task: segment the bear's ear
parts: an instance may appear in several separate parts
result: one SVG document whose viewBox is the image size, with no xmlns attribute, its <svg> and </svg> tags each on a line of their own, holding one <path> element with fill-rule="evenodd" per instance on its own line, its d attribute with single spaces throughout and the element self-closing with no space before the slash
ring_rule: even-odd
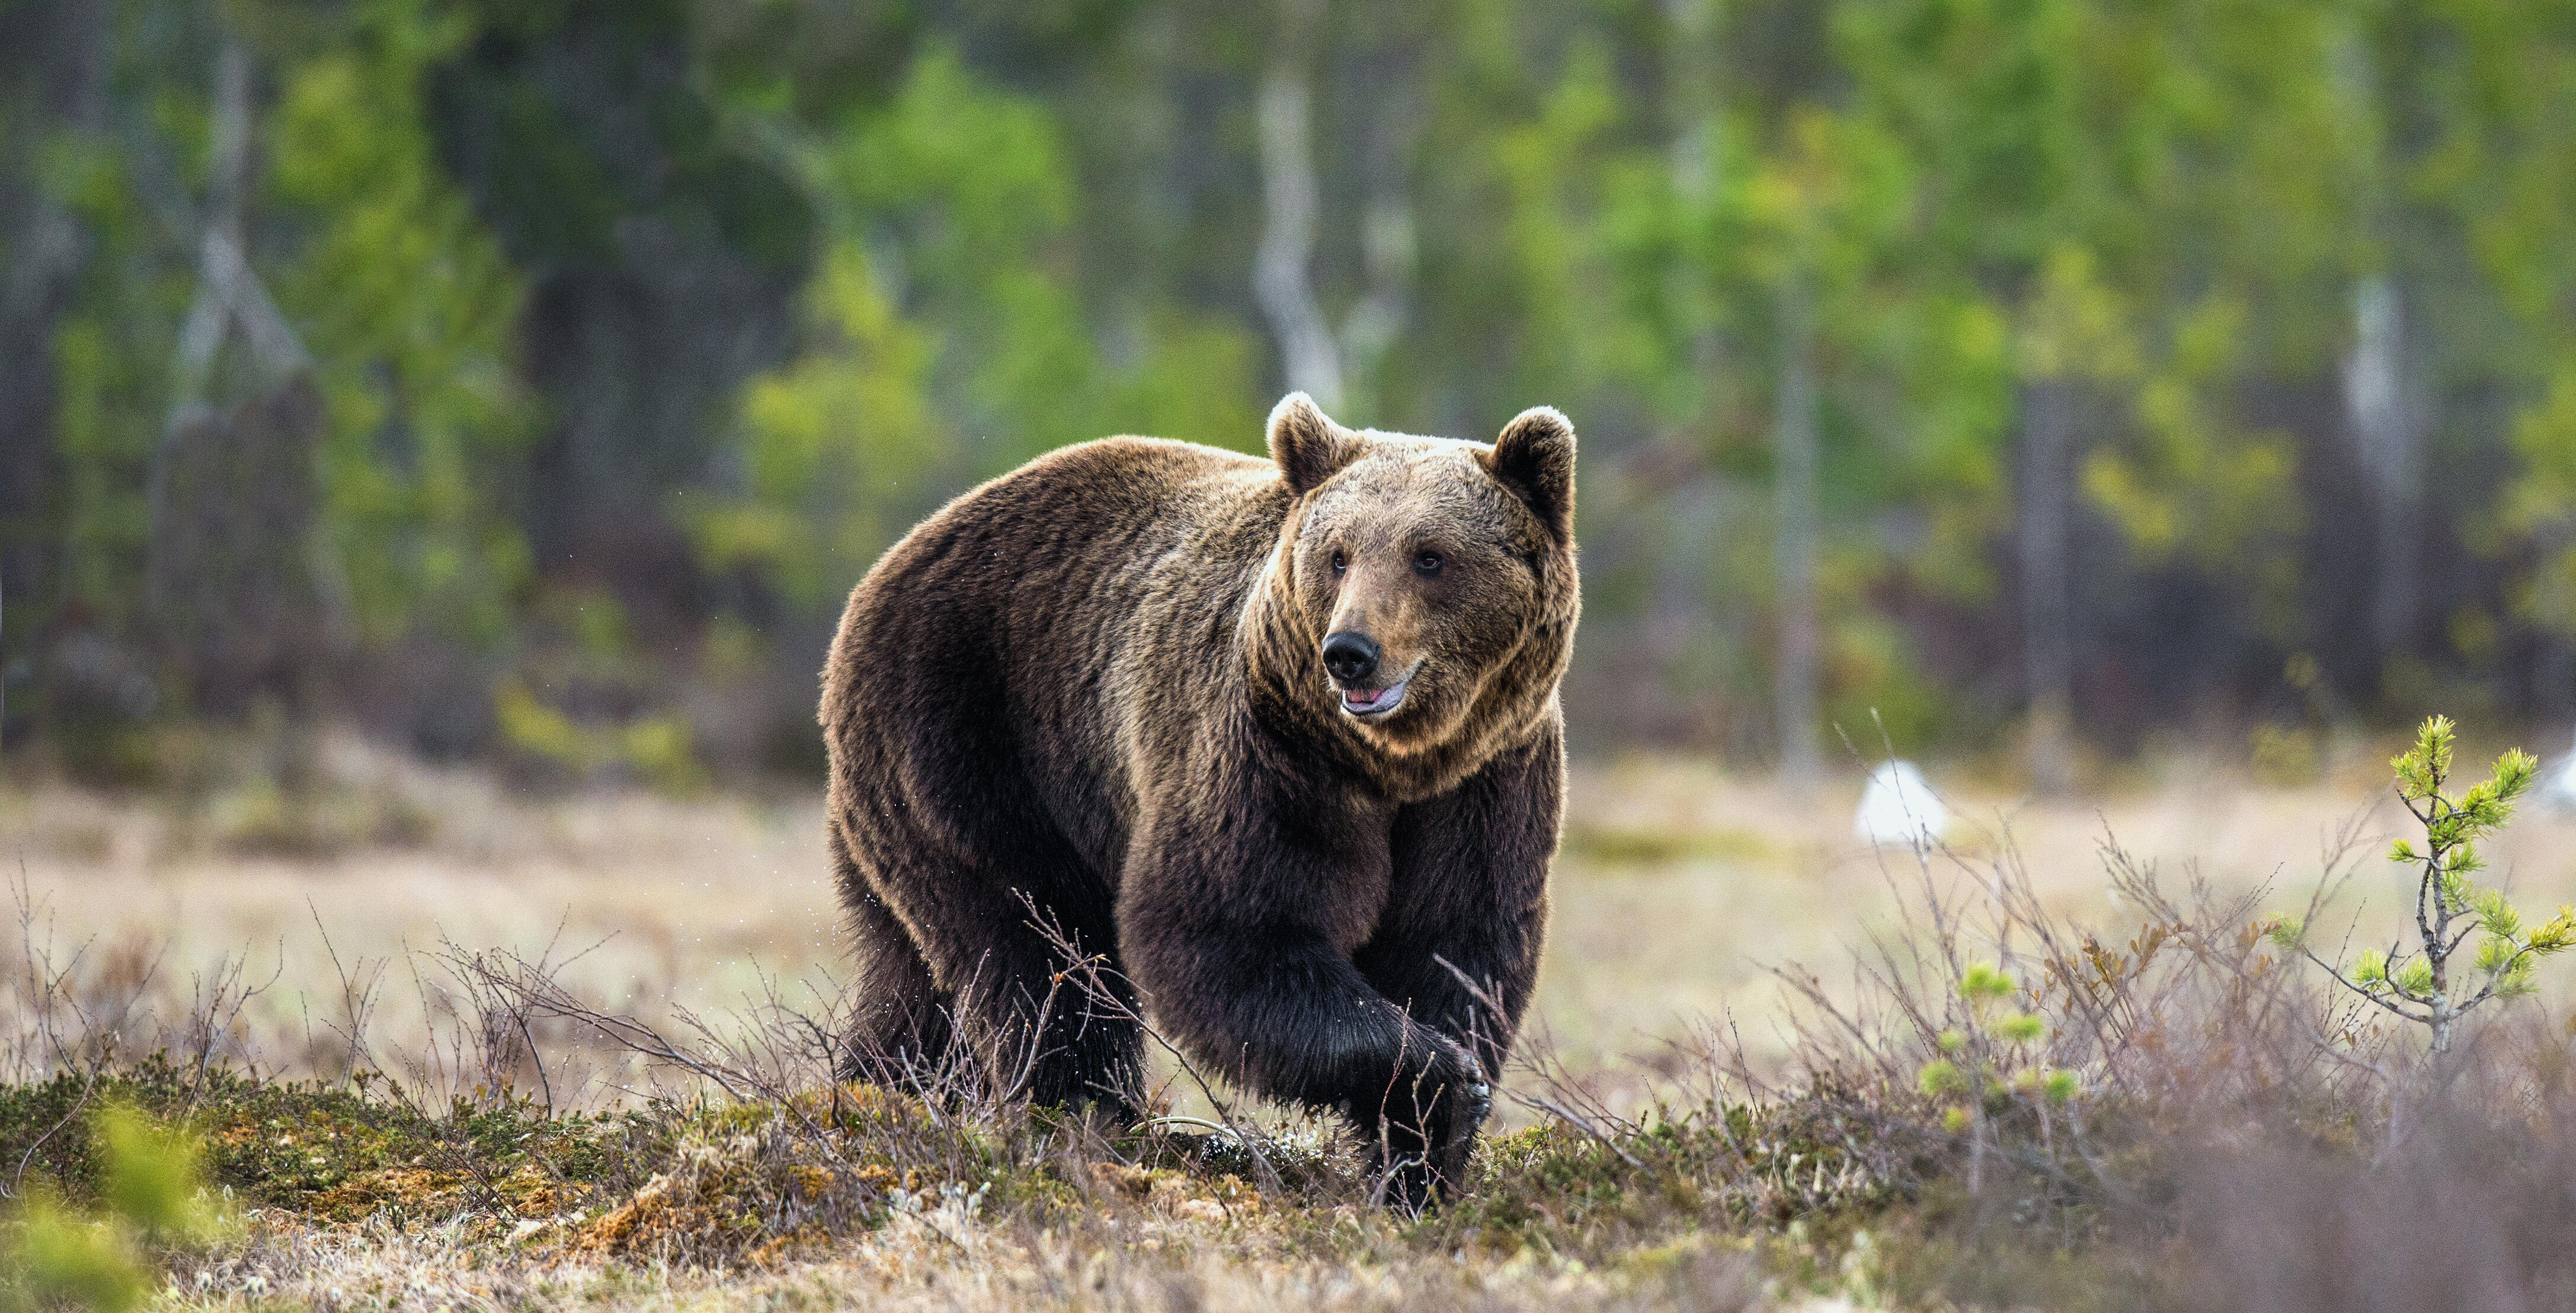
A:
<svg viewBox="0 0 2576 1313">
<path fill-rule="evenodd" d="M 1362 441 L 1327 418 L 1303 391 L 1290 393 L 1276 405 L 1267 422 L 1267 448 L 1280 468 L 1292 493 L 1302 495 L 1318 486 L 1361 455 Z"/>
<path fill-rule="evenodd" d="M 1576 436 L 1570 422 L 1554 408 L 1542 406 L 1523 411 L 1502 430 L 1490 454 L 1478 453 L 1492 475 L 1515 493 L 1537 514 L 1560 546 L 1572 540 Z"/>
</svg>

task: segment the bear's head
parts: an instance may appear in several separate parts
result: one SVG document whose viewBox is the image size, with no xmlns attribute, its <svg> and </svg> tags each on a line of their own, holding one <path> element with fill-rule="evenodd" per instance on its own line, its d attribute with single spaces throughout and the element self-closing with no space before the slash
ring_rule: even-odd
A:
<svg viewBox="0 0 2576 1313">
<path fill-rule="evenodd" d="M 1328 418 L 1301 392 L 1281 400 L 1268 422 L 1268 444 L 1292 497 L 1273 588 L 1295 614 L 1308 698 L 1384 755 L 1481 756 L 1524 734 L 1548 707 L 1569 656 L 1579 597 L 1573 538 L 1575 435 L 1565 416 L 1547 407 L 1529 409 L 1510 422 L 1492 444 L 1346 429 Z"/>
</svg>

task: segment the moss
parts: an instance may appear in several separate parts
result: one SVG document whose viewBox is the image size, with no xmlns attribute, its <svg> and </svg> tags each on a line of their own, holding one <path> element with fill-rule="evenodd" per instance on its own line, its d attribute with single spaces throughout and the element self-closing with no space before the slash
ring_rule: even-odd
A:
<svg viewBox="0 0 2576 1313">
<path fill-rule="evenodd" d="M 1687 1238 L 1758 1235 L 1803 1222 L 1864 1220 L 1912 1197 L 1932 1164 L 1892 1153 L 1866 1131 L 1845 1124 L 1827 1099 L 1661 1113 L 1611 1143 L 1560 1120 L 1487 1141 L 1478 1157 L 1472 1187 L 1448 1208 L 1413 1222 L 1407 1237 L 1417 1243 L 1467 1244 L 1502 1253 L 1527 1248 L 1603 1263 Z"/>
<path fill-rule="evenodd" d="M 1221 1226 L 1259 1224 L 1288 1249 L 1389 1261 L 1409 1250 L 1525 1251 L 1600 1267 L 1726 1236 L 1751 1237 L 1798 1219 L 1869 1216 L 1911 1191 L 1911 1165 L 1865 1154 L 1822 1102 L 1661 1116 L 1610 1144 L 1561 1121 L 1488 1140 L 1469 1189 L 1447 1207 L 1421 1218 L 1376 1224 L 1356 1160 L 1328 1140 L 1267 1141 L 1258 1157 L 1233 1137 L 1159 1130 L 1104 1138 L 1078 1116 L 1039 1109 L 964 1117 L 903 1094 L 858 1085 L 817 1088 L 783 1103 L 670 1100 L 612 1114 L 553 1115 L 522 1097 L 486 1094 L 434 1114 L 369 1086 L 268 1081 L 221 1069 L 198 1073 L 156 1057 L 94 1085 L 72 1078 L 0 1090 L 0 1154 L 22 1157 L 75 1201 L 96 1193 L 89 1110 L 119 1102 L 186 1125 L 207 1142 L 211 1181 L 279 1218 L 320 1225 L 461 1223 L 477 1240 L 573 1256 L 687 1264 L 769 1264 L 807 1255 L 911 1213 L 933 1220 L 1002 1215 L 1041 1228 L 1126 1209 Z"/>
<path fill-rule="evenodd" d="M 527 1100 L 501 1097 L 479 1105 L 460 1102 L 443 1117 L 354 1089 L 307 1082 L 264 1082 L 224 1068 L 196 1073 L 155 1056 L 101 1081 L 65 1076 L 37 1085 L 0 1089 L 0 1153 L 78 1202 L 95 1197 L 100 1168 L 87 1122 L 102 1107 L 124 1104 L 187 1127 L 208 1145 L 211 1182 L 246 1203 L 323 1222 L 350 1223 L 373 1217 L 438 1221 L 475 1213 L 493 1222 L 555 1216 L 580 1207 L 652 1148 L 651 1118 L 642 1115 L 550 1117 Z"/>
<path fill-rule="evenodd" d="M 1568 827 L 1561 842 L 1565 852 L 1602 864 L 1658 866 L 1691 861 L 1761 864 L 1776 860 L 1780 856 L 1773 842 L 1760 832 L 1731 827 L 1699 829 L 1655 829 L 1577 824 Z"/>
</svg>

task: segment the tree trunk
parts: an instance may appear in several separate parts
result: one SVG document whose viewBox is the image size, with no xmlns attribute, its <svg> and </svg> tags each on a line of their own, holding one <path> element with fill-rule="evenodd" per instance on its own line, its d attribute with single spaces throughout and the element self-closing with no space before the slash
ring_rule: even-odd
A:
<svg viewBox="0 0 2576 1313">
<path fill-rule="evenodd" d="M 1706 232 L 1721 190 L 1717 149 L 1724 110 L 1716 47 L 1721 17 L 1719 0 L 1664 0 L 1670 33 L 1666 41 L 1669 132 L 1669 173 L 1674 194 L 1688 226 Z M 1704 235 L 1667 268 L 1665 292 L 1690 335 L 1690 370 L 1702 387 L 1693 409 L 1703 417 L 1713 408 L 1728 366 L 1714 301 L 1720 276 Z"/>
<path fill-rule="evenodd" d="M 57 322 L 72 303 L 88 246 L 76 217 L 32 182 L 35 170 L 16 156 L 0 185 L 0 372 L 0 527 L 0 588 L 19 599 L 21 617 L 17 647 L 0 647 L 0 653 L 30 654 L 29 603 L 52 592 L 59 573 L 47 559 L 51 534 L 38 527 L 52 518 L 59 456 L 53 430 L 57 383 L 52 345 Z M 23 76 L 38 93 L 20 102 L 32 119 L 14 124 L 13 139 L 30 149 L 44 134 L 36 127 L 47 119 L 92 140 L 107 132 L 113 15 L 104 0 L 73 0 L 13 13 L 12 52 L 0 62 L 9 77 Z M 0 654 L 0 694 L 5 694 L 10 659 Z"/>
<path fill-rule="evenodd" d="M 197 285 L 179 337 L 169 410 L 147 475 L 149 530 L 145 596 L 154 631 L 190 684 L 195 707 L 220 712 L 244 710 L 254 699 L 274 697 L 299 719 L 312 703 L 313 675 L 349 633 L 346 585 L 323 530 L 318 456 L 325 411 L 307 351 L 247 264 L 245 239 L 251 171 L 252 67 L 248 45 L 228 31 L 218 45 L 214 70 L 208 201 L 203 215 Z M 255 369 L 253 394 L 226 412 L 208 403 L 219 353 L 234 328 Z"/>
<path fill-rule="evenodd" d="M 2423 498 L 2423 450 L 2426 414 L 2413 364 L 2406 299 L 2393 279 L 2383 274 L 2362 279 L 2354 291 L 2354 345 L 2343 366 L 2344 397 L 2350 436 L 2357 458 L 2371 486 L 2375 550 L 2370 612 L 2370 638 L 2383 661 L 2408 649 L 2418 612 L 2419 552 Z"/>
<path fill-rule="evenodd" d="M 1327 412 L 1339 408 L 1345 393 L 1337 348 L 1309 278 L 1319 211 L 1319 187 L 1312 155 L 1308 52 L 1319 5 L 1315 0 L 1283 0 L 1272 62 L 1260 91 L 1257 110 L 1266 223 L 1255 257 L 1253 280 L 1256 298 L 1279 341 L 1287 386 L 1308 393 Z"/>
<path fill-rule="evenodd" d="M 1682 482 L 1660 496 L 1669 509 L 1670 540 L 1682 550 L 1658 554 L 1664 564 L 1642 638 L 1647 659 L 1666 679 L 1651 700 L 1665 714 L 1659 732 L 1700 737 L 1707 733 L 1707 650 L 1722 640 L 1714 630 L 1710 580 L 1721 552 L 1719 532 L 1725 510 L 1725 484 L 1701 465 L 1712 419 L 1729 370 L 1713 307 L 1720 278 L 1707 242 L 1688 243 L 1664 269 L 1663 291 L 1677 324 L 1687 330 L 1690 394 L 1674 411 L 1662 440 L 1681 464 Z M 1686 226 L 1705 233 L 1718 188 L 1713 155 L 1722 103 L 1714 49 L 1720 0 L 1662 0 L 1667 32 L 1664 41 L 1668 180 Z"/>
<path fill-rule="evenodd" d="M 2446 243 L 2447 218 L 2414 190 L 2423 161 L 2443 137 L 2435 69 L 2441 27 L 2427 6 L 2402 0 L 2379 13 L 2365 91 L 2381 122 L 2381 145 L 2363 200 L 2370 233 L 2390 264 L 2359 279 L 2353 289 L 2354 341 L 2343 372 L 2346 419 L 2357 462 L 2371 487 L 2372 565 L 2367 634 L 2384 676 L 2388 661 L 2411 651 L 2423 609 L 2421 576 L 2426 444 L 2430 415 L 2426 300 L 2440 280 L 2426 254 Z"/>
<path fill-rule="evenodd" d="M 1713 175 L 1711 155 L 1720 109 L 1714 43 L 1720 17 L 1718 0 L 1665 0 L 1664 6 L 1669 32 L 1666 45 L 1671 127 L 1670 161 L 1675 192 L 1686 202 L 1698 205 L 1714 193 L 1717 180 Z"/>
<path fill-rule="evenodd" d="M 1361 252 L 1366 280 L 1364 293 L 1342 321 L 1337 335 L 1345 400 L 1365 423 L 1382 420 L 1382 401 L 1375 386 L 1380 365 L 1397 340 L 1410 313 L 1410 295 L 1417 257 L 1415 222 L 1410 195 L 1410 177 L 1422 126 L 1421 49 L 1410 42 L 1398 48 L 1370 83 L 1374 99 L 1361 146 L 1361 169 L 1366 196 L 1361 213 Z"/>
<path fill-rule="evenodd" d="M 245 223 L 244 206 L 248 183 L 250 62 L 247 47 L 228 33 L 219 44 L 215 70 L 211 129 L 209 202 L 203 225 L 200 279 L 180 336 L 177 379 L 173 395 L 173 413 L 202 406 L 209 373 L 234 310 L 228 293 L 235 264 L 239 262 Z"/>
<path fill-rule="evenodd" d="M 1813 311 L 1807 286 L 1794 275 L 1779 292 L 1779 373 L 1775 400 L 1776 548 L 1779 629 L 1775 690 L 1782 775 L 1794 781 L 1812 780 L 1820 771 L 1818 748 L 1819 641 L 1815 591 L 1818 507 L 1818 441 L 1813 359 Z"/>
<path fill-rule="evenodd" d="M 2071 544 L 2076 383 L 2062 377 L 2029 381 L 2024 387 L 2018 535 L 2026 669 L 2029 691 L 2029 763 L 2034 787 L 2044 793 L 2064 793 L 2073 783 Z"/>
<path fill-rule="evenodd" d="M 163 642 L 187 645 L 193 561 L 179 548 L 190 536 L 177 530 L 188 509 L 174 504 L 174 470 L 182 450 L 197 445 L 201 434 L 221 432 L 204 396 L 211 371 L 232 317 L 228 266 L 239 257 L 248 169 L 250 66 L 247 47 L 228 32 L 218 45 L 214 67 L 208 202 L 200 220 L 199 276 L 178 337 L 169 407 L 147 470 L 146 491 L 148 522 L 145 597 L 147 610 Z"/>
</svg>

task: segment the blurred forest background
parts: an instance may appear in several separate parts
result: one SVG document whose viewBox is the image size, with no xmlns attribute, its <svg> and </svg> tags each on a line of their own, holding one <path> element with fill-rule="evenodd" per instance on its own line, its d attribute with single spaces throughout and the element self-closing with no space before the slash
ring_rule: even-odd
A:
<svg viewBox="0 0 2576 1313">
<path fill-rule="evenodd" d="M 1110 0 L 0 0 L 0 572 L 7 751 L 97 781 L 180 785 L 207 725 L 267 734 L 291 775 L 298 726 L 347 723 L 432 758 L 504 761 L 535 777 L 663 784 L 819 771 L 814 674 L 842 597 L 883 547 L 943 498 L 1053 446 L 1122 431 L 1257 449 L 1268 403 L 1300 386 L 1346 423 L 1483 439 L 1531 403 L 1563 407 L 1580 429 L 1587 614 L 1567 701 L 1579 748 L 1676 747 L 1810 773 L 1858 743 L 1983 757 L 2045 789 L 2165 741 L 2213 743 L 2294 775 L 2358 734 L 2434 710 L 2556 734 L 2576 708 L 2576 4 L 2565 0 L 1286 0 L 1249 5 Z"/>
</svg>

